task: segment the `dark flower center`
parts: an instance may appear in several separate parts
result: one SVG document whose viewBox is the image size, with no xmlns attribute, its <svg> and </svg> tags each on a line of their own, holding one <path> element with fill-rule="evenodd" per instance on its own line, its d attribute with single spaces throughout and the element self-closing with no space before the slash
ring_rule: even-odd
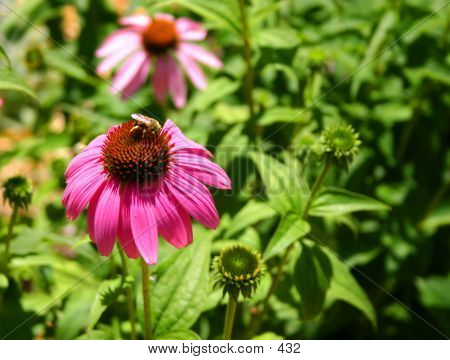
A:
<svg viewBox="0 0 450 360">
<path fill-rule="evenodd" d="M 102 150 L 104 168 L 109 174 L 124 183 L 136 182 L 142 185 L 152 183 L 159 179 L 167 170 L 169 165 L 170 159 L 168 139 L 159 129 L 147 127 L 142 123 L 131 120 L 120 125 L 109 132 Z"/>
<path fill-rule="evenodd" d="M 173 21 L 165 19 L 154 19 L 151 23 L 144 31 L 142 37 L 143 44 L 145 48 L 149 53 L 158 55 L 166 53 L 170 49 L 174 48 L 178 41 L 177 33 L 176 31 L 175 24 Z"/>
</svg>

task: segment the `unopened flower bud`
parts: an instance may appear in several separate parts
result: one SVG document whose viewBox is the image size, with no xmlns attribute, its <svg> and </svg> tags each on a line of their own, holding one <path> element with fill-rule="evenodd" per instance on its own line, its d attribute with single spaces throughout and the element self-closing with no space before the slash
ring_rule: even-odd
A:
<svg viewBox="0 0 450 360">
<path fill-rule="evenodd" d="M 4 190 L 3 195 L 3 199 L 9 203 L 11 207 L 27 208 L 31 201 L 32 195 L 32 187 L 31 182 L 27 179 L 21 176 L 14 176 L 6 180 L 3 184 L 3 188 Z"/>
<path fill-rule="evenodd" d="M 355 131 L 351 125 L 346 125 L 342 124 L 330 128 L 323 131 L 321 139 L 324 149 L 324 154 L 326 159 L 338 167 L 345 169 L 347 169 L 349 165 L 358 151 L 361 143 L 359 139 L 359 134 L 355 132 Z"/>
</svg>

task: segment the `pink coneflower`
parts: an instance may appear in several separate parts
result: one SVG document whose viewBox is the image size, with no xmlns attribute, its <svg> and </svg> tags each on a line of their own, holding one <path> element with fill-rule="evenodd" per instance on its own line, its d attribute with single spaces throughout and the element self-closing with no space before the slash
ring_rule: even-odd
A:
<svg viewBox="0 0 450 360">
<path fill-rule="evenodd" d="M 88 225 L 90 237 L 96 245 L 101 255 L 107 256 L 111 253 L 117 237 L 128 258 L 142 257 L 149 264 L 156 264 L 158 248 L 158 234 L 162 235 L 169 243 L 178 248 L 188 245 L 192 242 L 192 227 L 190 216 L 209 228 L 216 228 L 219 223 L 219 217 L 209 190 L 204 184 L 222 189 L 229 189 L 232 183 L 224 170 L 210 160 L 211 154 L 206 148 L 186 138 L 175 124 L 168 119 L 162 129 L 156 120 L 135 114 L 132 120 L 111 128 L 107 133 L 97 137 L 78 155 L 71 161 L 65 173 L 67 185 L 63 197 L 63 203 L 66 208 L 66 215 L 72 220 L 78 217 L 85 207 L 88 206 Z"/>
<path fill-rule="evenodd" d="M 116 31 L 109 35 L 97 50 L 95 55 L 103 59 L 97 67 L 97 72 L 101 75 L 105 75 L 112 71 L 116 66 L 121 64 L 113 79 L 111 90 L 113 94 L 122 93 L 122 98 L 132 96 L 145 82 L 153 64 L 154 70 L 152 82 L 154 94 L 157 101 L 163 103 L 166 97 L 169 92 L 176 107 L 180 108 L 185 105 L 187 93 L 183 70 L 197 88 L 202 90 L 206 88 L 208 82 L 198 62 L 214 68 L 219 68 L 223 65 L 216 56 L 192 42 L 205 39 L 207 31 L 198 23 L 186 18 L 175 19 L 169 14 L 157 14 L 153 19 L 146 15 L 142 14 L 122 18 L 119 22 L 124 28 Z"/>
</svg>

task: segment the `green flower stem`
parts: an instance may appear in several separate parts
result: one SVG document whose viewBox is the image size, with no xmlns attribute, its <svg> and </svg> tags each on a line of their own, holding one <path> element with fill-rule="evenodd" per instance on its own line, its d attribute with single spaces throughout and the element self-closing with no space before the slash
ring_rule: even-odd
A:
<svg viewBox="0 0 450 360">
<path fill-rule="evenodd" d="M 233 326 L 237 305 L 237 301 L 234 297 L 229 294 L 229 299 L 226 311 L 224 328 L 223 335 L 223 340 L 231 340 Z"/>
<path fill-rule="evenodd" d="M 151 320 L 151 307 L 150 284 L 150 270 L 148 265 L 145 260 L 141 258 L 142 282 L 143 301 L 144 309 L 144 333 L 145 339 L 150 340 L 153 338 Z"/>
<path fill-rule="evenodd" d="M 331 161 L 326 160 L 323 168 L 319 176 L 316 180 L 311 191 L 311 193 L 308 199 L 303 215 L 303 219 L 307 218 L 309 214 L 309 210 L 317 194 L 321 187 L 326 176 L 330 169 L 332 164 Z"/>
<path fill-rule="evenodd" d="M 294 242 L 286 249 L 281 259 L 276 273 L 266 296 L 263 301 L 262 309 L 254 321 L 253 329 L 257 329 L 259 327 L 260 321 L 267 311 L 270 297 L 272 296 L 281 280 L 284 268 L 288 258 L 288 256 L 295 244 Z M 307 202 L 303 215 L 303 219 L 307 219 L 310 207 L 312 203 L 320 189 L 326 176 L 330 169 L 332 164 L 331 161 L 325 161 L 324 166 L 319 176 L 316 180 L 314 184 Z"/>
<path fill-rule="evenodd" d="M 262 129 L 257 125 L 255 115 L 255 110 L 253 94 L 254 84 L 254 73 L 252 63 L 252 55 L 248 25 L 247 12 L 245 4 L 245 0 L 238 0 L 241 20 L 242 30 L 242 37 L 244 48 L 244 56 L 246 64 L 247 69 L 246 80 L 246 93 L 247 101 L 249 109 L 250 117 L 250 121 L 249 123 L 251 127 L 256 139 L 260 140 L 262 136 Z"/>
<path fill-rule="evenodd" d="M 131 340 L 137 340 L 136 329 L 136 321 L 135 308 L 134 303 L 133 290 L 131 286 L 129 286 L 126 291 L 128 311 L 129 318 L 131 325 Z M 124 284 L 129 273 L 128 272 L 127 260 L 123 250 L 119 245 L 118 247 L 122 265 L 122 280 Z"/>
<path fill-rule="evenodd" d="M 18 210 L 19 207 L 17 205 L 13 205 L 13 210 L 8 227 L 8 231 L 5 244 L 4 261 L 4 268 L 7 269 L 8 265 L 10 246 L 10 244 L 12 239 L 13 233 L 13 229 L 17 220 Z"/>
</svg>

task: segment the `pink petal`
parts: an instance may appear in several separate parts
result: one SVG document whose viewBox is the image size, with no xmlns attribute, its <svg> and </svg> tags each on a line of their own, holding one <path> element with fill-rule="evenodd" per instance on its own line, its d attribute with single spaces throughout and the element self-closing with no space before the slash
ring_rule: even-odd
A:
<svg viewBox="0 0 450 360">
<path fill-rule="evenodd" d="M 183 152 L 190 153 L 195 153 L 207 157 L 212 157 L 212 155 L 206 148 L 201 145 L 196 143 L 185 137 L 179 128 L 168 118 L 163 127 L 163 131 L 170 137 L 169 143 L 171 147 L 171 153 Z"/>
<path fill-rule="evenodd" d="M 184 75 L 180 68 L 170 56 L 168 59 L 169 75 L 169 87 L 174 103 L 177 108 L 181 108 L 184 107 L 186 101 L 187 93 Z"/>
<path fill-rule="evenodd" d="M 139 70 L 135 77 L 123 91 L 122 98 L 128 98 L 130 97 L 137 92 L 139 88 L 143 86 L 143 85 L 147 79 L 149 73 L 151 61 L 148 57 L 146 60 Z"/>
<path fill-rule="evenodd" d="M 128 58 L 128 59 L 121 67 L 116 74 L 113 80 L 113 84 L 111 87 L 111 93 L 116 94 L 123 91 L 126 88 L 134 85 L 132 83 L 136 81 L 141 68 L 147 64 L 149 60 L 147 55 L 145 51 L 140 50 Z"/>
<path fill-rule="evenodd" d="M 106 57 L 100 62 L 96 68 L 97 73 L 102 76 L 106 75 L 110 72 L 121 62 L 126 58 L 132 53 L 139 49 L 140 44 L 132 44 L 130 43 L 125 45 L 118 51 Z"/>
<path fill-rule="evenodd" d="M 175 160 L 175 164 L 181 168 L 180 171 L 184 172 L 208 185 L 221 189 L 231 189 L 231 181 L 225 171 L 221 167 L 204 157 L 193 154 L 175 154 L 171 156 Z"/>
<path fill-rule="evenodd" d="M 79 154 L 72 159 L 67 168 L 65 174 L 66 179 L 68 179 L 83 168 L 83 166 L 101 162 L 102 158 L 101 150 L 104 142 L 107 136 L 103 134 L 96 138 Z"/>
<path fill-rule="evenodd" d="M 162 20 L 173 21 L 174 19 L 174 17 L 172 15 L 164 13 L 156 13 L 154 17 L 156 18 L 154 19 Z"/>
<path fill-rule="evenodd" d="M 136 15 L 133 15 L 121 18 L 118 23 L 123 26 L 130 26 L 135 27 L 141 30 L 143 30 L 150 25 L 151 21 L 150 17 L 144 14 L 140 14 Z"/>
<path fill-rule="evenodd" d="M 192 82 L 198 89 L 203 90 L 207 87 L 207 81 L 205 76 L 202 70 L 195 61 L 182 51 L 178 51 L 177 54 L 178 59 L 183 67 L 186 73 Z"/>
<path fill-rule="evenodd" d="M 117 235 L 119 225 L 120 203 L 120 183 L 110 177 L 105 183 L 104 186 L 98 194 L 89 205 L 88 214 L 88 218 L 89 234 L 96 245 L 100 254 L 107 257 L 113 250 Z"/>
<path fill-rule="evenodd" d="M 192 226 L 189 216 L 179 202 L 171 196 L 168 192 L 162 189 L 155 194 L 155 215 L 159 233 L 170 243 L 174 246 L 180 248 L 189 245 L 193 241 Z"/>
<path fill-rule="evenodd" d="M 148 264 L 154 264 L 157 262 L 158 244 L 158 231 L 153 209 L 153 205 L 151 201 L 151 197 L 146 194 L 143 194 L 139 186 L 133 186 L 129 185 L 125 187 L 123 197 L 131 197 L 130 212 L 131 226 L 133 237 L 141 255 Z"/>
<path fill-rule="evenodd" d="M 133 236 L 131 226 L 130 212 L 131 202 L 131 198 L 129 192 L 124 190 L 122 194 L 121 201 L 121 211 L 119 227 L 118 232 L 119 241 L 126 254 L 130 258 L 138 258 L 140 255 L 139 251 L 136 246 Z"/>
<path fill-rule="evenodd" d="M 187 43 L 181 43 L 178 45 L 178 49 L 183 52 L 190 55 L 191 57 L 199 62 L 204 64 L 213 68 L 221 68 L 223 64 L 214 54 L 210 52 L 195 44 Z"/>
<path fill-rule="evenodd" d="M 179 34 L 181 40 L 188 41 L 199 41 L 205 39 L 207 32 L 200 24 L 191 20 L 187 18 L 179 18 L 176 22 L 176 28 Z"/>
<path fill-rule="evenodd" d="M 138 46 L 141 42 L 141 35 L 134 31 L 127 29 L 122 29 L 113 32 L 108 36 L 96 51 L 95 54 L 98 57 L 106 57 L 122 51 L 124 46 Z"/>
<path fill-rule="evenodd" d="M 168 64 L 167 57 L 163 56 L 164 57 L 158 57 L 155 70 L 152 81 L 153 90 L 156 99 L 159 103 L 163 103 L 167 95 L 168 91 L 169 83 L 168 78 L 169 80 L 169 69 Z"/>
<path fill-rule="evenodd" d="M 182 205 L 189 214 L 202 224 L 209 228 L 216 228 L 219 224 L 219 217 L 211 195 L 207 188 L 200 182 L 191 176 L 173 168 L 167 177 L 168 181 L 168 185 L 171 192 Z"/>
<path fill-rule="evenodd" d="M 69 178 L 63 195 L 62 202 L 66 210 L 66 215 L 69 219 L 73 220 L 77 218 L 87 205 L 96 192 L 104 182 L 105 178 L 104 170 L 102 165 L 97 163 L 91 163 L 81 168 L 83 169 Z"/>
</svg>

